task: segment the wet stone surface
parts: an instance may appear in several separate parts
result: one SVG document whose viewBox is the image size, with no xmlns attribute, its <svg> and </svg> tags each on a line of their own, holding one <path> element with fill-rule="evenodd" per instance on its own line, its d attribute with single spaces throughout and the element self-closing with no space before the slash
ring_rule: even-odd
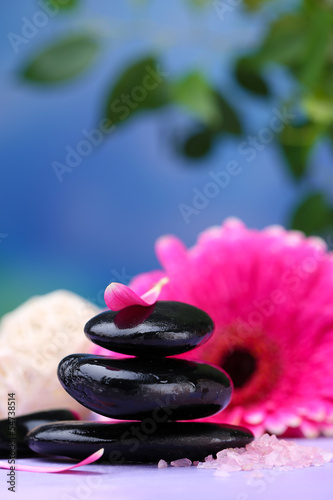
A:
<svg viewBox="0 0 333 500">
<path fill-rule="evenodd" d="M 214 327 L 213 321 L 205 312 L 193 306 L 179 302 L 167 301 L 159 301 L 150 307 L 134 306 L 127 307 L 117 312 L 109 311 L 102 312 L 87 322 L 84 330 L 87 337 L 96 344 L 112 351 L 130 355 L 149 357 L 158 356 L 170 356 L 186 352 L 204 343 L 211 337 Z"/>
<path fill-rule="evenodd" d="M 161 459 L 169 461 L 187 457 L 191 460 L 204 460 L 205 456 L 212 455 L 225 448 L 236 447 L 243 447 L 254 439 L 252 433 L 244 428 L 228 425 L 192 422 L 169 422 L 158 424 L 150 418 L 140 422 L 115 423 L 117 424 L 86 422 L 66 422 L 44 425 L 34 429 L 28 434 L 27 442 L 31 449 L 40 454 L 56 455 L 74 458 L 83 458 L 103 447 L 105 451 L 101 460 L 105 463 L 121 464 L 126 463 L 157 462 Z"/>
<path fill-rule="evenodd" d="M 29 456 L 33 454 L 31 450 L 27 445 L 24 440 L 28 432 L 32 430 L 33 428 L 46 423 L 55 422 L 66 420 L 77 420 L 77 415 L 72 411 L 64 409 L 60 409 L 58 410 L 52 410 L 36 412 L 20 416 L 15 417 L 14 428 L 14 436 L 11 432 L 12 427 L 9 419 L 1 420 L 0 423 L 0 458 L 8 458 L 10 453 L 12 452 L 11 447 L 14 439 L 15 441 L 15 451 L 18 457 L 22 457 Z"/>
<path fill-rule="evenodd" d="M 164 359 L 157 358 L 153 359 L 136 358 L 116 359 L 95 355 L 73 354 L 63 359 L 59 365 L 58 372 L 59 380 L 68 393 L 82 405 L 102 415 L 113 418 L 132 420 L 139 420 L 152 415 L 161 422 L 167 420 L 188 420 L 202 418 L 217 413 L 227 406 L 230 400 L 232 391 L 231 381 L 224 371 L 206 364 L 179 359 L 168 358 Z"/>
</svg>

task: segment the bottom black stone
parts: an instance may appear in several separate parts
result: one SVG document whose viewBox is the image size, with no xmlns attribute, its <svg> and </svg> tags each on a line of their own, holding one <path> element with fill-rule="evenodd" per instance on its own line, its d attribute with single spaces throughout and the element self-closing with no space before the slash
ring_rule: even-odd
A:
<svg viewBox="0 0 333 500">
<path fill-rule="evenodd" d="M 28 432 L 34 428 L 43 424 L 59 421 L 68 420 L 77 420 L 78 417 L 72 411 L 64 409 L 57 410 L 49 410 L 31 413 L 16 417 L 12 422 L 10 419 L 0 420 L 0 458 L 18 457 L 25 457 L 33 455 L 32 451 L 27 445 L 24 440 Z"/>
<path fill-rule="evenodd" d="M 63 456 L 74 458 L 84 458 L 101 448 L 105 450 L 101 460 L 105 463 L 119 464 L 128 463 L 156 462 L 162 459 L 170 461 L 182 458 L 188 458 L 192 460 L 202 460 L 210 454 L 214 455 L 222 449 L 232 447 L 243 447 L 252 441 L 254 437 L 250 430 L 240 427 L 208 423 L 192 422 L 168 422 L 158 425 L 151 419 L 140 422 L 130 422 L 113 424 L 90 422 L 60 422 L 52 424 L 46 424 L 32 430 L 27 437 L 27 442 L 31 449 L 40 454 Z"/>
</svg>

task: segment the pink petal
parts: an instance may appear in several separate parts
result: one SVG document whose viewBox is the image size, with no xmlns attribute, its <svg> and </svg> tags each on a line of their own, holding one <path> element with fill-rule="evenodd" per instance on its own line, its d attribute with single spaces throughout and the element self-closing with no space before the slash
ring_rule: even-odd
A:
<svg viewBox="0 0 333 500">
<path fill-rule="evenodd" d="M 159 238 L 155 244 L 156 252 L 158 259 L 162 266 L 168 273 L 172 273 L 172 269 L 180 267 L 186 261 L 187 257 L 187 250 L 184 244 L 177 237 L 170 235 L 166 235 Z"/>
<path fill-rule="evenodd" d="M 157 283 L 151 289 L 141 296 L 141 299 L 145 301 L 147 305 L 151 305 L 155 303 L 157 300 L 160 294 L 161 290 L 166 283 L 170 280 L 166 277 L 164 277 Z"/>
<path fill-rule="evenodd" d="M 150 306 L 156 302 L 163 286 L 168 282 L 168 278 L 164 277 L 148 291 L 140 297 L 132 290 L 124 284 L 113 282 L 106 288 L 104 296 L 105 302 L 108 308 L 114 311 L 118 311 L 126 307 L 133 305 Z"/>
<path fill-rule="evenodd" d="M 11 467 L 15 467 L 15 470 L 20 471 L 36 472 L 45 473 L 56 473 L 63 472 L 82 466 L 90 464 L 98 460 L 102 456 L 104 452 L 103 448 L 100 449 L 89 456 L 85 459 L 78 463 L 67 466 L 60 466 L 62 467 L 56 466 L 46 467 L 23 465 L 9 465 L 8 463 L 0 461 L 0 468 L 7 469 L 11 469 Z"/>
<path fill-rule="evenodd" d="M 260 424 L 264 421 L 266 414 L 265 416 L 265 411 L 262 409 L 255 411 L 250 411 L 246 414 L 244 416 L 244 420 L 248 423 L 252 425 L 256 425 Z"/>
<path fill-rule="evenodd" d="M 143 273 L 137 276 L 132 279 L 128 286 L 133 290 L 140 296 L 155 285 L 161 279 L 166 276 L 166 273 L 160 270 L 152 271 L 151 272 Z"/>
</svg>

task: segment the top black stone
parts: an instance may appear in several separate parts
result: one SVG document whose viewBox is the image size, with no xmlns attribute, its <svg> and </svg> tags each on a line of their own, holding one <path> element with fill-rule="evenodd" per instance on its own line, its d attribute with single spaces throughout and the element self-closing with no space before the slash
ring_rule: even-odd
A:
<svg viewBox="0 0 333 500">
<path fill-rule="evenodd" d="M 171 356 L 189 351 L 204 343 L 211 337 L 214 327 L 212 319 L 203 311 L 193 306 L 184 303 L 171 301 L 158 301 L 153 306 L 145 307 L 136 305 L 125 308 L 117 312 L 109 311 L 102 312 L 87 322 L 84 329 L 86 336 L 94 343 L 107 349 L 120 353 L 137 356 Z"/>
</svg>

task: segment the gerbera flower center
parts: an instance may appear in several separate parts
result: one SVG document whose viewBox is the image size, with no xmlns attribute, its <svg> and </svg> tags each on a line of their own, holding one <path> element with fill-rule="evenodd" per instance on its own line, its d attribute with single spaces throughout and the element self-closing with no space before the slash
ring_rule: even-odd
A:
<svg viewBox="0 0 333 500">
<path fill-rule="evenodd" d="M 215 332 L 212 341 L 203 346 L 200 359 L 221 367 L 228 373 L 233 382 L 234 392 L 230 406 L 250 406 L 259 401 L 267 400 L 275 386 L 281 373 L 280 349 L 276 342 L 268 335 L 260 330 L 250 330 L 238 322 L 230 325 L 218 328 Z"/>
<path fill-rule="evenodd" d="M 257 361 L 255 357 L 248 350 L 241 348 L 236 348 L 234 351 L 224 357 L 222 361 L 221 366 L 230 376 L 233 382 L 234 388 L 236 389 L 243 387 L 250 379 L 256 370 L 257 368 Z"/>
</svg>

